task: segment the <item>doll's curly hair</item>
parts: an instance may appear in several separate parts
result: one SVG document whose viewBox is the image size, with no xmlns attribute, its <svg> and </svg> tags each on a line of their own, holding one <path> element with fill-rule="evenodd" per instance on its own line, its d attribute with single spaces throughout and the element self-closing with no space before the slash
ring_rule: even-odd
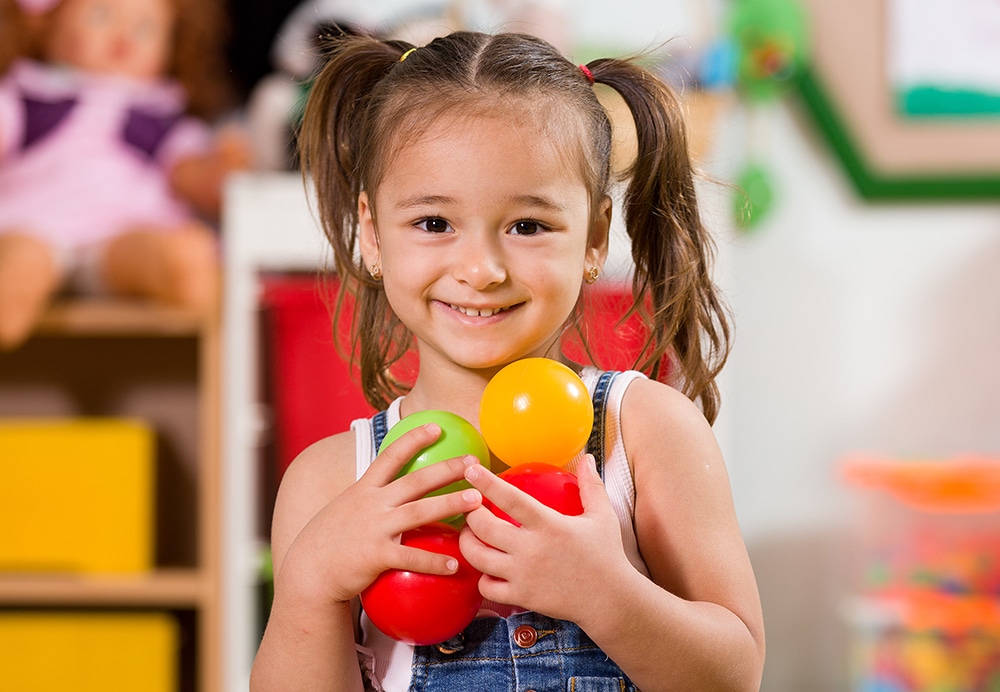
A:
<svg viewBox="0 0 1000 692">
<path fill-rule="evenodd" d="M 175 20 L 173 48 L 167 76 L 174 78 L 185 88 L 189 101 L 189 111 L 193 114 L 208 119 L 214 119 L 236 103 L 236 90 L 229 77 L 224 50 L 229 28 L 228 18 L 220 0 L 167 0 L 174 8 Z M 59 11 L 59 5 L 47 12 L 36 16 L 25 14 L 17 0 L 0 0 L 0 74 L 5 73 L 13 61 L 20 58 L 42 59 L 43 38 L 52 16 Z"/>
</svg>

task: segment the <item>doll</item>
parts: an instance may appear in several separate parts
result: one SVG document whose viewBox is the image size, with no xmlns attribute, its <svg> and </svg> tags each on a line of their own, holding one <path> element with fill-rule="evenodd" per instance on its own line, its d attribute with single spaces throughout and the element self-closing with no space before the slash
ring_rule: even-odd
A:
<svg viewBox="0 0 1000 692">
<path fill-rule="evenodd" d="M 27 337 L 52 297 L 63 290 L 142 297 L 201 311 L 214 310 L 218 295 L 218 253 L 215 229 L 223 181 L 228 172 L 249 166 L 249 146 L 234 132 L 215 136 L 207 123 L 227 106 L 217 6 L 212 0 L 0 0 L 0 348 L 14 348 Z"/>
</svg>

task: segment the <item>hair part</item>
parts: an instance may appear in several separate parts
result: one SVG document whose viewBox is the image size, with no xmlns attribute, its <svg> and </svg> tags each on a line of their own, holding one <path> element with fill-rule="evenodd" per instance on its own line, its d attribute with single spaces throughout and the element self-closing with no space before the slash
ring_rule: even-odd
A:
<svg viewBox="0 0 1000 692">
<path fill-rule="evenodd" d="M 546 42 L 528 35 L 457 32 L 401 57 L 414 47 L 408 43 L 353 36 L 335 37 L 326 47 L 326 64 L 313 84 L 299 139 L 303 175 L 315 186 L 319 219 L 334 251 L 334 267 L 341 281 L 334 312 L 336 320 L 351 312 L 350 358 L 360 366 L 362 388 L 367 401 L 378 409 L 409 389 L 394 373 L 394 369 L 410 348 L 413 336 L 392 312 L 380 283 L 372 279 L 360 258 L 358 243 L 358 197 L 363 190 L 372 202 L 397 150 L 443 117 L 474 115 L 512 100 L 531 105 L 527 116 L 545 117 L 558 146 L 577 161 L 596 215 L 611 186 L 611 124 L 586 75 Z M 699 217 L 680 106 L 669 86 L 630 60 L 596 60 L 587 66 L 596 80 L 620 92 L 631 111 L 637 128 L 638 155 L 628 172 L 631 181 L 625 196 L 625 220 L 635 263 L 632 313 L 642 318 L 648 335 L 635 367 L 654 378 L 675 383 L 714 421 L 718 408 L 718 390 L 714 381 L 728 354 L 728 323 L 710 276 L 711 240 Z M 664 358 L 672 362 L 671 372 L 663 372 Z"/>
</svg>

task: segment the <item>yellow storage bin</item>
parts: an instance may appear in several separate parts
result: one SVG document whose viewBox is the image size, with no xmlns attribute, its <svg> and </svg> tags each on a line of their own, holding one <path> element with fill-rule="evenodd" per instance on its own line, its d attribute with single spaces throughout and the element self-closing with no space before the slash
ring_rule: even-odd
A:
<svg viewBox="0 0 1000 692">
<path fill-rule="evenodd" d="M 122 419 L 0 419 L 0 571 L 111 573 L 132 573 L 150 570 L 154 561 L 154 436 L 149 426 L 139 421 Z"/>
<path fill-rule="evenodd" d="M 169 613 L 16 612 L 0 612 L 0 689 L 12 692 L 177 692 L 178 624 Z"/>
</svg>

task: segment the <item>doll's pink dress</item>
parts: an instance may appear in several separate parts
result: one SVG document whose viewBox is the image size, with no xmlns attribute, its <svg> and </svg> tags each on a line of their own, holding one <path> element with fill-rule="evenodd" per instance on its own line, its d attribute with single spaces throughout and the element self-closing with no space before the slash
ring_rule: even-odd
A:
<svg viewBox="0 0 1000 692">
<path fill-rule="evenodd" d="M 190 209 L 172 194 L 167 174 L 175 162 L 188 156 L 206 152 L 212 135 L 206 123 L 184 114 L 185 98 L 180 85 L 165 80 L 152 84 L 21 60 L 0 81 L 0 234 L 16 230 L 37 235 L 65 257 L 84 248 L 92 248 L 135 226 L 175 227 L 193 218 Z"/>
</svg>

